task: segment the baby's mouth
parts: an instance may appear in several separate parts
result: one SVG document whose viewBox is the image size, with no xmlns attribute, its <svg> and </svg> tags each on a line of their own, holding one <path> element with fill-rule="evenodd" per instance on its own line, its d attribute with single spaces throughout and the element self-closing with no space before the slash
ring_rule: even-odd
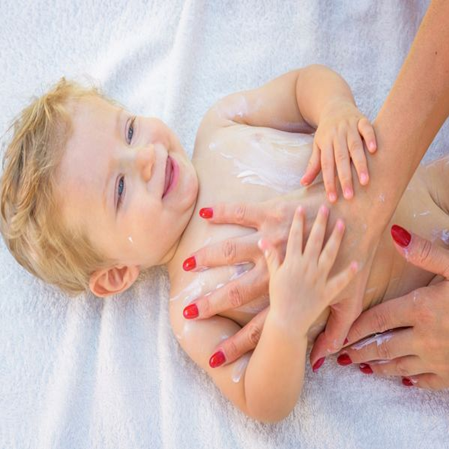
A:
<svg viewBox="0 0 449 449">
<path fill-rule="evenodd" d="M 170 156 L 167 156 L 165 172 L 165 179 L 163 193 L 162 198 L 164 197 L 172 182 L 173 178 L 173 165 Z"/>
</svg>

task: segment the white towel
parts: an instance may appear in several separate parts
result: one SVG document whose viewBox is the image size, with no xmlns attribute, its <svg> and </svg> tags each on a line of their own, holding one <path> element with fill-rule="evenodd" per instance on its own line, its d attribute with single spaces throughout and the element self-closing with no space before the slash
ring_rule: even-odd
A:
<svg viewBox="0 0 449 449">
<path fill-rule="evenodd" d="M 303 394 L 291 416 L 277 425 L 262 425 L 247 418 L 226 400 L 207 376 L 181 350 L 171 332 L 167 311 L 169 286 L 165 268 L 155 268 L 144 280 L 119 297 L 102 301 L 87 293 L 74 301 L 26 273 L 0 242 L 0 447 L 5 449 L 92 448 L 236 449 L 251 448 L 449 448 L 449 393 L 424 391 L 403 387 L 399 380 L 365 376 L 355 367 L 339 367 L 331 357 L 316 375 L 308 368 Z M 27 102 L 32 95 L 39 95 L 62 76 L 79 80 L 88 75 L 98 80 L 107 92 L 136 113 L 159 116 L 175 130 L 191 156 L 196 130 L 204 113 L 218 99 L 237 90 L 254 88 L 289 70 L 313 63 L 325 63 L 342 74 L 352 87 L 359 107 L 373 120 L 391 88 L 429 2 L 423 1 L 359 0 L 355 1 L 242 0 L 238 1 L 124 0 L 79 1 L 52 0 L 2 0 L 0 11 L 0 133 Z M 442 128 L 427 157 L 434 157 L 447 151 L 449 127 Z"/>
</svg>

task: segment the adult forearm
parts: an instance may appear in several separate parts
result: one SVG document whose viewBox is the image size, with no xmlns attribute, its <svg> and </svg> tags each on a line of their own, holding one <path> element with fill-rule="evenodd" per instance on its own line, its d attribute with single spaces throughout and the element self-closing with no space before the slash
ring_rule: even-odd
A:
<svg viewBox="0 0 449 449">
<path fill-rule="evenodd" d="M 375 128 L 379 151 L 377 157 L 370 160 L 370 169 L 373 187 L 380 195 L 382 191 L 388 192 L 385 205 L 394 209 L 423 156 L 440 128 L 449 114 L 449 2 L 445 0 L 434 0 L 430 5 L 412 45 L 411 49 L 395 83 L 375 121 Z"/>
</svg>

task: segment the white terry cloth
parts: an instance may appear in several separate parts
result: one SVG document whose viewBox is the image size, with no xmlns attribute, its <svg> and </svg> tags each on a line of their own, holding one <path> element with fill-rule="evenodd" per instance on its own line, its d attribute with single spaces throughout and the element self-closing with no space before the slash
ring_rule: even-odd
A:
<svg viewBox="0 0 449 449">
<path fill-rule="evenodd" d="M 277 425 L 262 425 L 247 418 L 222 396 L 209 378 L 183 353 L 172 334 L 167 313 L 169 285 L 166 270 L 156 267 L 145 279 L 121 296 L 102 301 L 87 293 L 74 301 L 26 273 L 0 242 L 0 447 L 6 449 L 60 449 L 159 448 L 169 449 L 326 448 L 449 448 L 449 393 L 406 388 L 397 380 L 363 375 L 355 366 L 339 367 L 331 357 L 315 375 L 308 367 L 303 394 L 292 415 Z M 359 0 L 355 1 L 242 0 L 237 1 L 123 0 L 79 1 L 2 0 L 0 7 L 0 64 L 1 132 L 33 95 L 39 95 L 62 76 L 82 80 L 86 74 L 99 81 L 107 93 L 136 113 L 159 116 L 175 130 L 191 156 L 196 130 L 207 109 L 218 99 L 235 91 L 254 88 L 289 70 L 313 63 L 325 63 L 341 73 L 353 88 L 359 107 L 373 120 L 384 100 L 403 62 L 428 3 L 424 1 Z M 446 123 L 430 150 L 430 158 L 448 151 L 449 129 Z"/>
</svg>

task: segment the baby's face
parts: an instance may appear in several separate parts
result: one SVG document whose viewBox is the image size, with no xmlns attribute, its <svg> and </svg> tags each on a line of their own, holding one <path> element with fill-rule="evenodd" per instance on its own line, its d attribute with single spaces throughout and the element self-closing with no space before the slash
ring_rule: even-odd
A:
<svg viewBox="0 0 449 449">
<path fill-rule="evenodd" d="M 138 265 L 141 269 L 168 262 L 173 255 L 177 244 L 192 215 L 198 192 L 198 181 L 194 167 L 175 134 L 159 119 L 131 115 L 129 112 L 94 96 L 71 103 L 73 134 L 69 140 L 58 174 L 64 217 L 71 222 L 84 227 L 97 246 L 106 256 L 117 259 L 124 265 Z"/>
</svg>

